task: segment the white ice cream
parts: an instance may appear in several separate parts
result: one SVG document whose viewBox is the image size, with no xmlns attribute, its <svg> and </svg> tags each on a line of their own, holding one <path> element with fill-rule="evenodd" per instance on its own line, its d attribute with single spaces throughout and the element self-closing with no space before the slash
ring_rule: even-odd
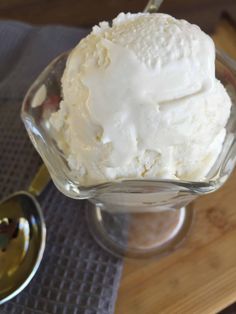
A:
<svg viewBox="0 0 236 314">
<path fill-rule="evenodd" d="M 203 180 L 218 156 L 225 136 L 225 126 L 229 116 L 231 103 L 225 89 L 215 77 L 215 49 L 213 40 L 196 26 L 164 14 L 121 14 L 113 22 L 112 28 L 106 22 L 94 27 L 92 32 L 75 47 L 69 56 L 62 80 L 63 100 L 60 105 L 60 110 L 52 115 L 50 121 L 56 131 L 58 145 L 65 154 L 71 169 L 82 185 L 91 185 L 103 182 L 127 178 L 158 178 L 195 180 Z"/>
</svg>

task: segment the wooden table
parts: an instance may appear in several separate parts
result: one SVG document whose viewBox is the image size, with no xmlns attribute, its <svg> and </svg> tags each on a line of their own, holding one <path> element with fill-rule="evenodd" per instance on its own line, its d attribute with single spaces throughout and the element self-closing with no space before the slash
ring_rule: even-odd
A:
<svg viewBox="0 0 236 314">
<path fill-rule="evenodd" d="M 76 26 L 90 26 L 102 20 L 109 20 L 117 15 L 120 11 L 129 12 L 138 12 L 143 10 L 148 0 L 0 0 L 0 19 L 4 18 L 11 19 L 16 19 L 35 24 L 60 24 Z M 178 18 L 185 19 L 200 26 L 205 32 L 213 32 L 222 14 L 228 14 L 236 21 L 236 0 L 165 0 L 160 7 L 160 12 L 168 13 Z"/>
<path fill-rule="evenodd" d="M 193 205 L 196 213 L 194 225 L 191 234 L 183 246 L 174 253 L 159 260 L 136 262 L 126 261 L 117 300 L 116 314 L 205 314 L 216 313 L 236 301 L 236 170 L 227 182 L 218 192 L 197 199 Z M 217 46 L 222 48 L 236 59 L 236 28 L 224 19 L 219 25 L 213 37 Z M 226 311 L 223 313 L 236 313 L 236 306 Z"/>
</svg>

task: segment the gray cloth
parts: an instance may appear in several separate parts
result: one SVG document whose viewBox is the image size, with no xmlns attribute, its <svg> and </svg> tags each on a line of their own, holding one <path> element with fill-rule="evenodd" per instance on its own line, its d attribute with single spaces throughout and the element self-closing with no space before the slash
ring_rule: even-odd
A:
<svg viewBox="0 0 236 314">
<path fill-rule="evenodd" d="M 77 313 L 82 314 L 103 313 L 113 313 L 122 267 L 122 261 L 110 255 L 101 249 L 90 236 L 86 224 L 84 210 L 84 202 L 66 198 L 50 183 L 39 199 L 46 220 L 47 230 L 47 242 L 44 256 L 37 274 L 23 292 L 13 299 L 0 307 L 0 314 L 26 314 L 37 313 L 64 314 Z M 45 66 L 58 54 L 69 49 L 77 43 L 87 32 L 86 30 L 76 29 L 57 26 L 33 27 L 21 23 L 8 21 L 9 22 L 0 22 L 0 153 L 0 197 L 6 196 L 17 190 L 26 189 L 36 172 L 41 162 L 28 137 L 20 119 L 20 108 L 23 96 L 31 83 Z"/>
</svg>

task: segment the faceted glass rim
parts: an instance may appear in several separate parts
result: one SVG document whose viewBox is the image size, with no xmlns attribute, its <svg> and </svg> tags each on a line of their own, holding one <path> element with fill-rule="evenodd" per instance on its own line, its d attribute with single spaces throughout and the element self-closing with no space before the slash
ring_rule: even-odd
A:
<svg viewBox="0 0 236 314">
<path fill-rule="evenodd" d="M 169 188 L 180 191 L 188 191 L 194 194 L 203 194 L 211 192 L 222 186 L 233 170 L 236 163 L 236 132 L 228 132 L 221 153 L 204 181 L 194 181 L 159 179 L 151 179 L 137 178 L 117 180 L 88 186 L 81 186 L 78 181 L 73 179 L 69 171 L 68 166 L 63 157 L 62 153 L 45 131 L 37 123 L 34 117 L 29 111 L 34 96 L 38 89 L 44 84 L 46 80 L 50 79 L 50 75 L 55 74 L 57 67 L 61 66 L 62 72 L 58 79 L 58 96 L 61 97 L 61 87 L 60 83 L 63 71 L 70 51 L 67 51 L 56 58 L 45 68 L 31 86 L 28 91 L 23 101 L 21 112 L 21 116 L 33 145 L 41 156 L 55 184 L 61 192 L 70 197 L 75 198 L 90 198 L 98 194 L 108 192 L 138 193 L 143 186 L 144 190 L 152 187 L 155 190 L 161 187 L 167 190 Z M 232 84 L 236 95 L 236 62 L 225 53 L 218 50 L 216 52 L 216 67 L 222 67 L 228 71 L 227 78 Z M 228 123 L 234 118 L 236 126 L 236 116 L 232 118 L 232 108 Z M 236 106 L 236 101 L 232 100 L 232 107 Z"/>
</svg>

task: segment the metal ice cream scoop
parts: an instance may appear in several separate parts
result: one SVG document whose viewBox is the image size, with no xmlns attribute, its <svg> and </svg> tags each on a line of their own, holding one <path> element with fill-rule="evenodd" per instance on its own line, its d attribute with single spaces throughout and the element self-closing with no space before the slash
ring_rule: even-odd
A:
<svg viewBox="0 0 236 314">
<path fill-rule="evenodd" d="M 20 191 L 11 195 L 0 202 L 0 304 L 9 300 L 23 290 L 33 277 L 39 267 L 43 254 L 45 246 L 46 234 L 45 224 L 39 203 L 35 197 L 41 193 L 49 181 L 50 177 L 44 164 L 39 170 L 27 191 Z"/>
</svg>

